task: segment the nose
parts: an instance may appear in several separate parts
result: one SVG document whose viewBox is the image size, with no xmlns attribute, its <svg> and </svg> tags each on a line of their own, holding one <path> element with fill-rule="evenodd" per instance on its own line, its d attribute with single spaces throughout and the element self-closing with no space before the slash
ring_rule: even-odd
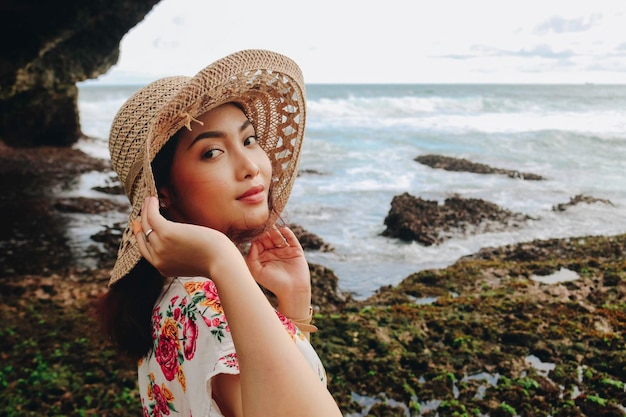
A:
<svg viewBox="0 0 626 417">
<path fill-rule="evenodd" d="M 245 149 L 239 153 L 238 158 L 238 167 L 237 171 L 240 177 L 244 179 L 255 178 L 260 172 L 260 168 L 250 152 Z"/>
</svg>

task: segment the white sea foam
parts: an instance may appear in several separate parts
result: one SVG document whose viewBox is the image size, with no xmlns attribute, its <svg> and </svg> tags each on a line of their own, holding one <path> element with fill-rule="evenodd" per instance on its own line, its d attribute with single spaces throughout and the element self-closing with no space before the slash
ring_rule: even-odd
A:
<svg viewBox="0 0 626 417">
<path fill-rule="evenodd" d="M 308 260 L 330 266 L 339 277 L 341 288 L 366 296 L 382 285 L 397 283 L 407 275 L 418 270 L 445 266 L 482 248 L 536 239 L 593 235 L 608 235 L 626 232 L 626 113 L 626 86 L 374 86 L 328 85 L 308 87 L 307 131 L 300 167 L 303 172 L 297 180 L 286 213 L 288 219 L 317 234 L 336 248 L 334 253 L 310 253 Z M 504 232 L 489 232 L 468 236 L 456 236 L 440 245 L 426 247 L 381 236 L 392 198 L 404 191 L 421 198 L 442 202 L 453 194 L 490 201 L 512 211 L 527 214 L 535 219 L 523 227 Z M 119 106 L 137 87 L 81 87 L 79 102 L 83 131 L 93 138 L 77 145 L 98 157 L 108 157 L 106 142 L 109 126 Z M 545 181 L 525 181 L 501 175 L 485 175 L 437 170 L 415 162 L 416 156 L 430 153 L 462 158 L 500 168 L 542 175 Z M 608 200 L 612 203 L 579 204 L 564 211 L 552 211 L 553 206 L 564 203 L 577 194 Z"/>
</svg>

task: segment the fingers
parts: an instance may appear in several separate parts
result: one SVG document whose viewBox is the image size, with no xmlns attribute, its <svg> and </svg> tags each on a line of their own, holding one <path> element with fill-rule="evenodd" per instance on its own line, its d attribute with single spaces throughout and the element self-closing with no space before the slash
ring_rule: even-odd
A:
<svg viewBox="0 0 626 417">
<path fill-rule="evenodd" d="M 296 247 L 302 249 L 302 247 L 298 239 L 295 234 L 289 227 L 284 226 L 279 229 L 289 246 Z"/>
<path fill-rule="evenodd" d="M 263 248 L 267 250 L 284 248 L 289 246 L 288 242 L 281 232 L 276 226 L 272 226 L 272 228 L 266 232 L 261 235 L 257 240 L 263 247 Z"/>
<path fill-rule="evenodd" d="M 281 249 L 290 247 L 297 248 L 302 250 L 302 246 L 295 235 L 292 230 L 285 226 L 278 227 L 274 225 L 270 230 L 258 237 L 256 241 L 266 250 L 270 250 Z"/>
<path fill-rule="evenodd" d="M 147 248 L 147 243 L 143 229 L 142 224 L 140 219 L 138 219 L 133 222 L 132 228 L 136 239 L 137 245 L 142 256 L 149 260 L 150 256 L 149 252 Z"/>
<path fill-rule="evenodd" d="M 145 233 L 150 230 L 154 231 L 153 226 L 151 226 L 150 220 L 152 220 L 152 216 L 150 215 L 150 211 L 151 207 L 150 203 L 153 197 L 147 197 L 144 201 L 141 212 L 141 218 L 142 228 Z"/>
<path fill-rule="evenodd" d="M 154 197 L 147 197 L 144 201 L 141 211 L 141 218 L 134 221 L 132 227 L 141 255 L 149 261 L 151 262 L 152 246 L 158 238 L 155 228 L 161 223 L 160 220 L 164 220 L 160 214 L 158 206 L 158 200 Z M 151 245 L 150 239 L 152 239 L 152 243 Z"/>
</svg>

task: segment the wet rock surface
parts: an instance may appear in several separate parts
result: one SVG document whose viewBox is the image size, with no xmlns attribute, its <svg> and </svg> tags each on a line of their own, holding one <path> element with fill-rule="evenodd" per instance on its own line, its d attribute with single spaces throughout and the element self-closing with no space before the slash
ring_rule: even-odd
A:
<svg viewBox="0 0 626 417">
<path fill-rule="evenodd" d="M 445 239 L 455 235 L 502 230 L 508 228 L 524 226 L 525 222 L 531 220 L 530 216 L 505 210 L 490 202 L 478 199 L 468 199 L 457 196 L 453 196 L 445 200 L 443 204 L 413 196 L 408 193 L 404 193 L 393 198 L 390 210 L 384 221 L 386 228 L 383 232 L 383 236 L 398 238 L 405 241 L 416 241 L 427 246 L 442 243 Z"/>
<path fill-rule="evenodd" d="M 422 271 L 406 278 L 397 287 L 385 287 L 369 299 L 348 304 L 339 315 L 326 315 L 317 319 L 319 343 L 331 380 L 331 389 L 348 410 L 369 415 L 403 415 L 399 414 L 379 414 L 371 404 L 389 404 L 390 400 L 398 402 L 406 415 L 590 416 L 595 415 L 623 416 L 626 410 L 626 354 L 624 350 L 626 318 L 626 235 L 610 237 L 583 237 L 575 239 L 536 241 L 484 250 L 460 260 L 448 268 Z M 573 281 L 542 284 L 533 278 L 549 276 L 563 268 L 574 272 L 579 277 Z M 363 407 L 354 394 L 369 399 L 371 408 Z M 394 408 L 386 407 L 385 413 L 394 412 Z"/>
<path fill-rule="evenodd" d="M 324 242 L 322 238 L 308 231 L 301 226 L 294 224 L 289 224 L 288 226 L 294 233 L 296 235 L 302 246 L 306 250 L 314 250 L 324 252 L 330 252 L 334 251 L 333 246 L 325 242 Z"/>
<path fill-rule="evenodd" d="M 565 203 L 561 203 L 554 206 L 552 208 L 553 211 L 564 211 L 571 207 L 582 203 L 591 204 L 598 203 L 607 204 L 613 206 L 613 204 L 610 200 L 604 199 L 599 199 L 594 197 L 583 195 L 577 195 L 570 198 L 569 202 Z"/>
<path fill-rule="evenodd" d="M 63 200 L 56 195 L 76 185 L 77 178 L 83 173 L 108 169 L 108 164 L 102 160 L 91 158 L 80 151 L 66 148 L 44 147 L 25 149 L 11 149 L 0 142 L 0 188 L 4 191 L 0 197 L 0 239 L 0 277 L 26 273 L 38 274 L 61 269 L 73 262 L 66 233 L 68 218 L 61 215 Z M 88 208 L 110 203 L 106 201 L 100 202 L 96 199 L 82 200 L 82 211 L 94 210 Z M 75 201 L 74 208 L 80 206 Z"/>
<path fill-rule="evenodd" d="M 482 250 L 444 269 L 425 270 L 408 276 L 399 285 L 382 287 L 367 300 L 355 300 L 337 291 L 337 276 L 322 265 L 310 265 L 313 287 L 314 323 L 320 328 L 311 340 L 327 368 L 330 389 L 345 414 L 377 416 L 455 416 L 470 415 L 511 416 L 623 416 L 626 409 L 626 348 L 626 236 L 541 240 Z M 92 309 L 96 298 L 105 290 L 123 224 L 112 223 L 89 238 L 101 246 L 93 253 L 101 262 L 94 268 L 79 267 L 71 255 L 65 229 L 68 215 L 100 217 L 102 210 L 120 210 L 105 196 L 90 201 L 57 197 L 57 191 L 75 185 L 76 175 L 93 170 L 109 170 L 107 164 L 69 149 L 34 154 L 29 150 L 0 150 L 0 178 L 15 186 L 1 199 L 0 264 L 0 415 L 141 416 L 135 365 L 118 357 L 99 333 Z M 564 270 L 577 279 L 545 284 Z"/>
<path fill-rule="evenodd" d="M 514 179 L 531 180 L 545 180 L 542 176 L 536 174 L 519 172 L 520 171 L 491 167 L 485 164 L 477 163 L 464 159 L 438 155 L 429 154 L 419 156 L 414 159 L 415 161 L 433 168 L 459 172 L 468 172 L 480 174 L 502 174 Z"/>
</svg>

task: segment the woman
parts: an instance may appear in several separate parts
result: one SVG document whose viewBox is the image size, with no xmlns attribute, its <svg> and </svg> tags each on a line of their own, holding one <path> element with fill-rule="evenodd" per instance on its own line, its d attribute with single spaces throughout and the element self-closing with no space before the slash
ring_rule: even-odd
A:
<svg viewBox="0 0 626 417">
<path fill-rule="evenodd" d="M 111 160 L 133 207 L 122 241 L 102 309 L 106 330 L 121 351 L 139 360 L 139 383 L 144 415 L 225 416 L 340 416 L 339 409 L 326 388 L 323 366 L 305 336 L 311 331 L 310 276 L 302 248 L 291 230 L 275 225 L 291 191 L 299 159 L 305 120 L 304 85 L 299 67 L 287 57 L 268 51 L 250 50 L 234 53 L 206 67 L 193 77 L 172 77 L 158 80 L 133 95 L 117 113 L 110 134 Z M 271 306 L 258 284 L 272 292 L 277 298 L 277 310 Z M 250 242 L 245 258 L 241 250 Z"/>
</svg>

